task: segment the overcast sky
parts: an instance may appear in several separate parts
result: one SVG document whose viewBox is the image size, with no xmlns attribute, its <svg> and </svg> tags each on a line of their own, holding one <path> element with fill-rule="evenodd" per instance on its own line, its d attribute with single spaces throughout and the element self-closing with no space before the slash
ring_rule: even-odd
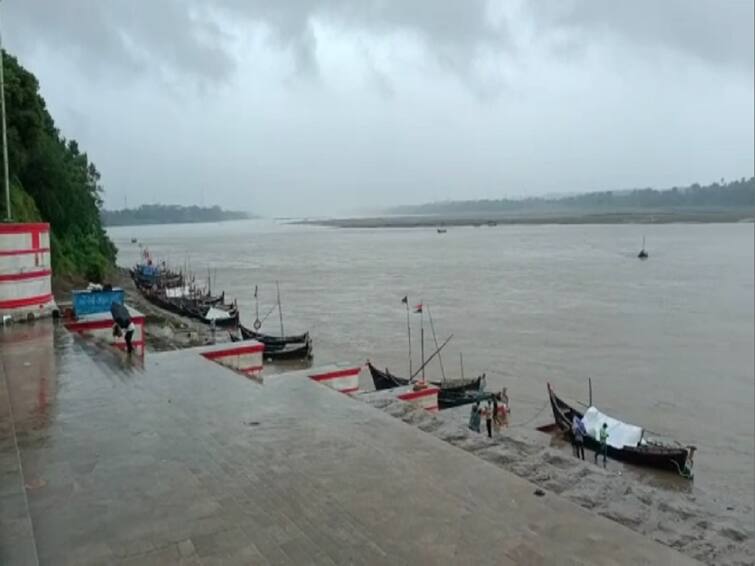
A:
<svg viewBox="0 0 755 566">
<path fill-rule="evenodd" d="M 546 1 L 404 0 L 3 0 L 0 6 L 5 47 L 39 78 L 48 107 L 64 135 L 77 139 L 102 171 L 108 208 L 147 203 L 212 204 L 275 215 L 347 213 L 387 205 L 462 198 L 489 198 L 651 186 L 662 187 L 753 175 L 753 0 Z"/>
</svg>

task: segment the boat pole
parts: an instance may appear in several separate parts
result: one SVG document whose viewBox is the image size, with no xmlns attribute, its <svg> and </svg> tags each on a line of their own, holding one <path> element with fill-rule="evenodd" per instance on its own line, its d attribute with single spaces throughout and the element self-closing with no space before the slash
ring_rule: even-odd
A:
<svg viewBox="0 0 755 566">
<path fill-rule="evenodd" d="M 255 305 L 255 323 L 260 320 L 259 319 L 259 313 L 258 292 L 258 287 L 259 286 L 255 285 L 254 293 Z"/>
<path fill-rule="evenodd" d="M 428 305 L 427 309 L 433 337 L 434 343 L 436 348 L 438 348 L 438 343 L 433 321 L 432 317 L 431 312 Z M 444 382 L 446 378 L 443 365 L 441 353 L 439 351 L 438 355 L 441 372 L 442 379 Z"/>
<path fill-rule="evenodd" d="M 589 395 L 589 406 L 591 407 L 593 406 L 592 397 L 592 385 L 591 378 L 588 377 Z"/>
<path fill-rule="evenodd" d="M 409 381 L 413 380 L 416 376 L 424 367 L 426 365 L 442 350 L 453 337 L 453 335 L 450 335 L 431 356 L 429 356 L 427 360 L 423 363 L 422 367 L 417 370 L 410 376 Z"/>
<path fill-rule="evenodd" d="M 280 325 L 281 337 L 285 337 L 283 322 L 283 316 L 282 312 L 280 294 L 279 283 L 276 279 L 277 299 L 278 306 Z"/>
<path fill-rule="evenodd" d="M 412 375 L 413 371 L 412 366 L 412 361 L 411 338 L 410 313 L 408 297 L 405 301 L 407 320 L 408 346 L 409 358 L 409 375 Z"/>
<path fill-rule="evenodd" d="M 464 375 L 463 358 L 463 354 L 461 351 L 459 354 L 460 364 L 460 369 L 462 381 L 464 379 Z"/>
<path fill-rule="evenodd" d="M 425 365 L 426 365 L 424 357 L 424 305 L 421 301 L 421 308 L 420 312 L 421 316 L 421 360 L 422 364 L 421 368 L 422 372 L 422 380 L 425 381 Z"/>
</svg>

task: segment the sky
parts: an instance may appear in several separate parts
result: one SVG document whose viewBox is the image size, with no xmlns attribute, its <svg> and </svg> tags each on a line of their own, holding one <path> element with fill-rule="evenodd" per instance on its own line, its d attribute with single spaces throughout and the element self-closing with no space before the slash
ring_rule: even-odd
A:
<svg viewBox="0 0 755 566">
<path fill-rule="evenodd" d="M 38 77 L 47 105 L 63 135 L 78 140 L 102 173 L 107 208 L 153 203 L 218 205 L 264 215 L 303 216 L 367 213 L 386 206 L 444 200 L 514 197 L 647 187 L 665 188 L 754 175 L 753 0 L 637 0 L 630 2 L 571 0 L 364 0 L 106 0 L 2 0 L 0 22 L 4 46 Z"/>
</svg>

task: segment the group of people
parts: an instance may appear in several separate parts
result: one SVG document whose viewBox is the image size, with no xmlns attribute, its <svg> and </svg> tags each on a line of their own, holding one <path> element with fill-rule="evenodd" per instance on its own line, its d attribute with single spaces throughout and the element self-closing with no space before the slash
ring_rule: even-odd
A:
<svg viewBox="0 0 755 566">
<path fill-rule="evenodd" d="M 480 400 L 473 405 L 470 415 L 469 422 L 469 428 L 474 431 L 480 433 L 482 420 L 484 419 L 488 437 L 492 438 L 494 431 L 497 435 L 503 427 L 508 426 L 509 404 L 509 400 L 505 386 L 500 393 L 494 393 L 487 401 L 485 405 L 481 406 Z"/>
<path fill-rule="evenodd" d="M 583 460 L 585 459 L 584 450 L 584 439 L 587 434 L 584 424 L 579 416 L 574 413 L 571 426 L 572 438 L 572 444 L 575 456 Z M 603 467 L 606 468 L 607 454 L 607 441 L 609 436 L 607 423 L 603 423 L 602 427 L 598 430 L 597 438 L 599 441 L 599 446 L 594 455 L 595 462 L 597 465 L 598 456 L 602 454 L 603 458 Z"/>
</svg>

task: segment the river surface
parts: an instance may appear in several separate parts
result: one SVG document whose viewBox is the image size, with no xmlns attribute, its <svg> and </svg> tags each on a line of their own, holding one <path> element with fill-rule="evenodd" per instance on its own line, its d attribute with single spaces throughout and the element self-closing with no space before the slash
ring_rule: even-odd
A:
<svg viewBox="0 0 755 566">
<path fill-rule="evenodd" d="M 109 232 L 119 249 L 119 264 L 131 267 L 140 256 L 140 248 L 130 240 L 138 237 L 156 258 L 176 267 L 190 266 L 200 280 L 212 271 L 215 289 L 238 299 L 244 324 L 251 325 L 255 317 L 253 288 L 259 285 L 261 319 L 275 303 L 275 280 L 280 281 L 286 333 L 312 331 L 316 364 L 371 361 L 403 375 L 408 372 L 406 309 L 400 300 L 408 294 L 410 304 L 425 303 L 425 351 L 435 349 L 427 315 L 431 313 L 439 341 L 454 334 L 442 357 L 447 376 L 459 376 L 461 351 L 466 376 L 486 371 L 489 389 L 507 386 L 512 400 L 512 421 L 534 426 L 552 420 L 549 409 L 543 410 L 548 382 L 566 399 L 587 402 L 589 376 L 592 380 L 594 404 L 613 416 L 697 447 L 694 485 L 680 489 L 700 490 L 717 501 L 753 503 L 753 431 L 755 427 L 753 224 L 567 225 L 460 227 L 439 235 L 434 229 L 345 229 L 278 224 L 272 221 L 254 220 L 214 224 L 172 225 L 110 228 Z M 415 369 L 419 364 L 420 314 L 411 316 Z M 263 331 L 279 333 L 278 315 L 275 311 L 265 320 Z M 645 234 L 651 259 L 643 262 L 635 258 Z M 440 378 L 440 367 L 435 361 L 427 367 L 428 378 Z M 363 388 L 371 385 L 363 374 Z"/>
</svg>

